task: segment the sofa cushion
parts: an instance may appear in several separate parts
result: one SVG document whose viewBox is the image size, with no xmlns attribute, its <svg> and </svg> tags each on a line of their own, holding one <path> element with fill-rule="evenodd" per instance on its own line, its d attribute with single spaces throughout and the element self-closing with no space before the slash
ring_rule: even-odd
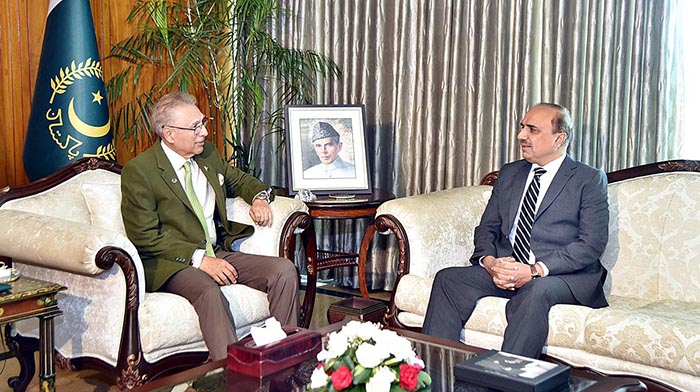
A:
<svg viewBox="0 0 700 392">
<path fill-rule="evenodd" d="M 466 325 L 468 329 L 502 336 L 507 324 L 505 312 L 505 306 L 508 300 L 506 298 L 492 297 L 484 297 L 479 300 L 475 309 Z"/>
<path fill-rule="evenodd" d="M 121 194 L 120 183 L 98 183 L 86 182 L 81 184 L 81 192 L 84 198 L 90 213 L 91 225 L 113 230 L 125 235 L 126 233 L 122 219 L 120 207 L 121 205 Z"/>
<path fill-rule="evenodd" d="M 700 376 L 700 336 L 697 332 L 700 321 L 700 308 L 696 303 L 670 300 L 654 302 L 638 308 L 618 308 L 614 306 L 592 310 L 588 318 L 585 329 L 586 351 L 596 354 Z"/>
<path fill-rule="evenodd" d="M 421 328 L 423 324 L 424 320 L 424 316 L 405 311 L 404 311 L 397 314 L 397 319 L 404 325 L 408 327 Z"/>
<path fill-rule="evenodd" d="M 206 350 L 202 339 L 198 317 L 194 309 L 185 298 L 174 294 L 161 292 L 146 293 L 146 298 L 139 308 L 139 323 L 142 348 L 145 356 L 149 362 L 153 362 L 169 354 L 177 352 L 197 349 Z M 228 300 L 231 312 L 236 323 L 236 328 L 239 339 L 247 335 L 252 325 L 269 317 L 269 304 L 266 293 L 256 290 L 244 285 L 230 285 L 222 287 L 222 291 Z"/>
<path fill-rule="evenodd" d="M 418 314 L 424 316 L 426 312 L 432 286 L 433 279 L 430 279 L 412 274 L 407 274 L 401 278 L 396 288 L 396 294 L 394 298 L 396 307 L 400 310 Z"/>
<path fill-rule="evenodd" d="M 549 314 L 549 332 L 547 342 L 547 346 L 557 346 L 584 349 L 586 348 L 585 332 L 585 328 L 589 314 L 594 309 L 576 305 L 565 305 L 563 304 L 552 307 Z"/>
<path fill-rule="evenodd" d="M 421 327 L 427 309 L 433 280 L 409 274 L 402 277 L 396 290 L 395 303 L 400 311 L 398 318 L 404 325 Z M 585 346 L 584 332 L 587 316 L 592 309 L 586 307 L 569 305 L 556 305 L 550 312 L 550 333 L 548 339 L 549 344 L 581 348 Z M 495 297 L 485 297 L 478 302 L 474 312 L 466 325 L 469 330 L 502 336 L 507 325 L 505 313 L 505 306 L 508 299 Z M 639 304 L 646 304 L 640 301 Z"/>
<path fill-rule="evenodd" d="M 584 334 L 587 316 L 592 309 L 587 307 L 571 305 L 556 305 L 550 310 L 549 317 L 550 326 L 547 345 L 552 345 L 576 348 L 584 348 L 586 343 Z M 474 312 L 466 325 L 467 329 L 492 335 L 503 336 L 507 323 L 505 311 L 505 305 L 509 301 L 505 298 L 493 297 L 485 297 L 478 302 Z"/>
<path fill-rule="evenodd" d="M 270 317 L 269 310 L 269 301 L 266 293 L 241 284 L 228 285 L 220 287 L 222 292 L 229 302 L 230 311 L 234 318 L 239 336 L 239 338 L 248 334 L 248 330 L 242 330 L 240 329 L 259 321 Z"/>
</svg>

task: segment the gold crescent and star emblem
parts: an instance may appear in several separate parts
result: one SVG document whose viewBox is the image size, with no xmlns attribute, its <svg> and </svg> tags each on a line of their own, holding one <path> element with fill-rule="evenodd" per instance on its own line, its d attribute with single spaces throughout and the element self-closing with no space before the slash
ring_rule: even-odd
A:
<svg viewBox="0 0 700 392">
<path fill-rule="evenodd" d="M 74 106 L 74 102 L 75 98 L 71 98 L 68 108 L 68 115 L 69 121 L 73 128 L 83 135 L 90 137 L 98 138 L 103 136 L 107 134 L 110 130 L 110 121 L 108 120 L 106 124 L 99 126 L 95 126 L 88 124 L 81 120 L 75 111 Z"/>
<path fill-rule="evenodd" d="M 68 122 L 64 122 L 61 107 L 54 107 L 56 97 L 65 94 L 78 80 L 93 77 L 103 81 L 103 75 L 100 61 L 89 58 L 78 64 L 73 60 L 69 66 L 61 68 L 59 73 L 50 80 L 50 85 L 53 92 L 49 100 L 49 108 L 45 116 L 49 123 L 48 128 L 50 134 L 54 141 L 62 150 L 66 150 L 69 160 L 80 156 L 87 157 L 100 157 L 116 161 L 116 150 L 112 139 L 103 145 L 97 146 L 94 152 L 80 152 L 81 146 L 87 147 L 84 142 L 88 142 L 82 137 L 93 138 L 100 138 L 110 133 L 111 122 L 108 118 L 106 123 L 101 125 L 89 124 L 82 120 L 75 110 L 75 96 L 70 99 L 67 110 Z M 99 90 L 88 92 L 92 95 L 91 102 L 101 106 L 104 98 Z M 62 129 L 65 125 L 69 125 L 78 132 L 72 134 L 67 130 Z"/>
</svg>

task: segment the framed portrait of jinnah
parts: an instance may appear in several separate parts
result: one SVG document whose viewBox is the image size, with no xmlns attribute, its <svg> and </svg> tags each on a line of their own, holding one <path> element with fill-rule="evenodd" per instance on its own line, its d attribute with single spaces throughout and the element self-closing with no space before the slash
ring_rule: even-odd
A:
<svg viewBox="0 0 700 392">
<path fill-rule="evenodd" d="M 289 173 L 289 189 L 292 195 L 305 188 L 319 194 L 348 193 L 371 193 L 371 188 L 365 130 L 365 112 L 364 105 L 288 105 L 285 109 L 287 154 Z"/>
</svg>

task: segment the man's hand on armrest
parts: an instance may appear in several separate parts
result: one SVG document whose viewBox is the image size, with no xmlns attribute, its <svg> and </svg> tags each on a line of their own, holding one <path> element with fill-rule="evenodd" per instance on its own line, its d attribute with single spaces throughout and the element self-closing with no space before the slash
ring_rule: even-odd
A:
<svg viewBox="0 0 700 392">
<path fill-rule="evenodd" d="M 262 199 L 255 199 L 252 204 L 250 210 L 249 214 L 251 218 L 255 224 L 265 227 L 272 227 L 272 213 L 268 203 Z"/>
</svg>

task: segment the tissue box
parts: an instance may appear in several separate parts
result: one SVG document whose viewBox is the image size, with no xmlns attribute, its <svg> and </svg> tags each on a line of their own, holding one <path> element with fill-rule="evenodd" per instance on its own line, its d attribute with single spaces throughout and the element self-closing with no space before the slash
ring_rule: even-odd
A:
<svg viewBox="0 0 700 392">
<path fill-rule="evenodd" d="M 322 343 L 320 333 L 302 328 L 284 328 L 287 337 L 279 341 L 261 346 L 256 346 L 251 336 L 228 346 L 227 355 L 227 369 L 247 375 L 257 377 L 263 377 L 278 372 L 314 358 L 321 351 Z"/>
</svg>

